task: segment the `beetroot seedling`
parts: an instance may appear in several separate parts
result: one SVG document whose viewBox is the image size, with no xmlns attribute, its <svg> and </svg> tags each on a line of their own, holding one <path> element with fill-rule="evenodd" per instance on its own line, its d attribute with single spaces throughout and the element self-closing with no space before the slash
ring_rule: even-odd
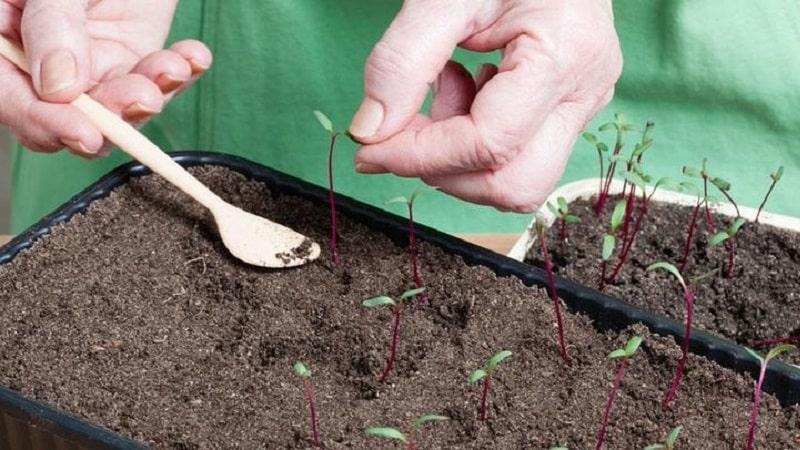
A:
<svg viewBox="0 0 800 450">
<path fill-rule="evenodd" d="M 599 174 L 598 178 L 599 182 L 597 197 L 599 200 L 602 195 L 604 188 L 604 153 L 608 153 L 608 146 L 604 143 L 599 141 L 599 139 L 593 133 L 585 132 L 581 135 L 586 141 L 596 149 L 599 163 Z"/>
<path fill-rule="evenodd" d="M 348 131 L 338 131 L 334 130 L 331 120 L 323 113 L 315 109 L 313 112 L 316 118 L 322 126 L 329 134 L 330 138 L 327 165 L 329 188 L 329 199 L 331 219 L 331 244 L 332 260 L 335 265 L 339 264 L 340 259 L 337 242 L 338 231 L 337 228 L 337 219 L 334 184 L 333 163 L 333 156 L 336 140 L 338 136 L 344 134 L 349 136 Z"/>
<path fill-rule="evenodd" d="M 689 166 L 684 166 L 682 171 L 685 176 L 701 179 L 703 184 L 703 202 L 704 206 L 706 227 L 709 234 L 716 234 L 716 228 L 713 222 L 710 210 L 709 201 L 708 188 L 709 176 L 707 170 L 707 159 L 703 157 L 701 169 Z"/>
<path fill-rule="evenodd" d="M 609 158 L 610 162 L 603 181 L 602 187 L 594 207 L 594 212 L 598 215 L 602 213 L 608 200 L 611 183 L 614 177 L 616 165 L 620 158 L 619 154 L 624 145 L 624 140 L 627 133 L 636 129 L 631 123 L 629 123 L 623 114 L 617 113 L 613 122 L 606 123 L 599 127 L 599 131 L 616 130 L 616 142 Z"/>
<path fill-rule="evenodd" d="M 491 381 L 500 362 L 511 356 L 513 352 L 506 350 L 504 350 L 492 356 L 484 367 L 477 369 L 469 376 L 468 380 L 470 385 L 474 385 L 482 380 L 483 386 L 480 405 L 480 420 L 485 422 L 486 414 L 486 407 L 488 395 L 490 388 Z"/>
<path fill-rule="evenodd" d="M 623 378 L 630 360 L 638 349 L 643 339 L 637 335 L 629 339 L 624 348 L 615 350 L 609 353 L 608 357 L 618 361 L 616 375 L 611 389 L 609 393 L 603 417 L 596 441 L 595 450 L 601 450 L 604 444 L 608 422 L 620 384 Z"/>
<path fill-rule="evenodd" d="M 613 253 L 616 243 L 616 235 L 622 222 L 626 207 L 626 200 L 621 200 L 616 204 L 610 220 L 609 228 L 603 239 L 601 250 L 601 271 L 599 283 L 599 289 L 602 290 L 604 288 L 606 280 L 606 274 L 608 262 Z"/>
<path fill-rule="evenodd" d="M 757 211 L 754 221 L 755 225 L 759 223 L 759 216 L 767 202 L 768 199 L 777 183 L 781 178 L 784 170 L 783 166 L 779 166 L 776 172 L 770 174 L 771 182 L 770 186 L 761 203 Z"/>
<path fill-rule="evenodd" d="M 449 420 L 449 418 L 445 416 L 433 414 L 428 414 L 417 419 L 413 422 L 410 430 L 407 435 L 397 429 L 389 427 L 370 427 L 365 430 L 366 435 L 371 436 L 381 437 L 405 443 L 407 450 L 416 450 L 417 436 L 420 428 L 427 423 L 437 422 Z"/>
<path fill-rule="evenodd" d="M 725 273 L 725 277 L 728 278 L 732 277 L 735 257 L 735 239 L 742 226 L 747 222 L 743 217 L 737 217 L 727 228 L 726 230 L 718 233 L 710 237 L 708 243 L 709 247 L 713 247 L 723 242 L 727 242 L 728 256 L 728 261 Z"/>
<path fill-rule="evenodd" d="M 755 389 L 754 398 L 751 410 L 746 448 L 748 450 L 752 449 L 755 436 L 755 432 L 757 427 L 757 418 L 762 386 L 766 371 L 769 361 L 783 353 L 796 349 L 796 345 L 784 344 L 775 347 L 770 350 L 765 357 L 761 357 L 758 353 L 748 348 L 745 349 L 757 359 L 760 361 L 760 370 Z"/>
<path fill-rule="evenodd" d="M 580 222 L 580 218 L 579 217 L 569 213 L 568 205 L 565 198 L 560 196 L 556 199 L 558 206 L 554 206 L 551 202 L 547 202 L 547 207 L 550 211 L 557 219 L 559 223 L 559 238 L 562 243 L 567 241 L 567 225 L 576 224 Z"/>
<path fill-rule="evenodd" d="M 436 187 L 426 186 L 417 188 L 413 191 L 410 197 L 399 196 L 387 201 L 386 204 L 397 203 L 403 203 L 407 205 L 409 224 L 409 252 L 411 269 L 415 287 L 422 288 L 423 286 L 419 269 L 418 258 L 418 250 L 416 242 L 415 224 L 413 210 L 414 202 L 419 195 L 425 192 L 437 189 Z M 419 303 L 423 304 L 427 302 L 424 294 L 419 294 L 418 299 Z"/>
<path fill-rule="evenodd" d="M 662 443 L 653 444 L 646 447 L 642 450 L 675 450 L 677 441 L 679 437 L 682 430 L 682 426 L 677 426 L 670 431 Z"/>
<path fill-rule="evenodd" d="M 379 382 L 384 383 L 392 369 L 396 359 L 400 323 L 404 301 L 412 298 L 423 292 L 424 288 L 416 288 L 405 292 L 396 300 L 387 296 L 379 296 L 365 300 L 361 303 L 364 307 L 371 308 L 383 306 L 391 306 L 393 310 L 393 326 L 389 358 L 385 368 L 380 378 Z"/>
<path fill-rule="evenodd" d="M 546 220 L 541 212 L 537 212 L 535 218 L 535 227 L 538 238 L 541 244 L 542 252 L 545 265 L 545 269 L 547 274 L 550 296 L 553 303 L 557 324 L 560 350 L 563 362 L 566 364 L 568 363 L 568 358 L 564 336 L 563 324 L 560 303 L 558 298 L 552 266 L 547 246 L 546 237 L 547 228 L 545 224 Z"/>
<path fill-rule="evenodd" d="M 296 362 L 293 367 L 295 374 L 302 380 L 306 394 L 310 415 L 311 426 L 313 443 L 314 447 L 321 447 L 321 442 L 319 436 L 317 425 L 317 420 L 312 388 L 310 379 L 311 375 L 311 371 L 301 362 Z"/>
<path fill-rule="evenodd" d="M 696 197 L 696 203 L 693 208 L 686 234 L 686 237 L 683 254 L 680 265 L 679 272 L 683 273 L 687 264 L 693 238 L 694 231 L 699 210 L 704 201 L 704 200 L 698 187 L 694 184 L 690 182 L 680 182 L 681 190 L 691 191 Z"/>
<path fill-rule="evenodd" d="M 723 195 L 734 207 L 736 211 L 736 217 L 741 217 L 740 211 L 738 206 L 734 200 L 731 196 L 729 192 L 731 188 L 731 184 L 727 181 L 718 177 L 714 177 L 709 180 Z"/>
</svg>

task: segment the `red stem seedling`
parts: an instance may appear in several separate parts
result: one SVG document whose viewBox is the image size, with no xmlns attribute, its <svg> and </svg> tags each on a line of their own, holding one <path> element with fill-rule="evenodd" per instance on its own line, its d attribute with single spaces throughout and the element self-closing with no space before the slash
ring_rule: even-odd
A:
<svg viewBox="0 0 800 450">
<path fill-rule="evenodd" d="M 606 274 L 608 262 L 613 252 L 616 245 L 616 235 L 623 218 L 626 206 L 626 200 L 621 200 L 616 205 L 612 214 L 608 231 L 604 237 L 601 249 L 601 267 L 599 285 L 600 291 L 604 288 L 606 280 Z"/>
<path fill-rule="evenodd" d="M 557 324 L 560 350 L 563 362 L 567 364 L 569 360 L 567 353 L 564 335 L 564 331 L 560 303 L 556 288 L 552 265 L 547 246 L 546 235 L 547 228 L 546 219 L 541 212 L 537 212 L 535 216 L 535 227 L 538 238 L 541 244 L 542 252 L 545 265 L 545 270 L 547 274 L 550 296 L 553 303 Z"/>
<path fill-rule="evenodd" d="M 727 241 L 728 253 L 728 261 L 725 272 L 725 278 L 731 278 L 733 274 L 735 255 L 735 240 L 736 236 L 746 221 L 743 217 L 737 217 L 727 228 L 726 230 L 718 233 L 710 237 L 708 243 L 709 247 L 713 247 L 723 242 Z"/>
<path fill-rule="evenodd" d="M 789 337 L 773 338 L 758 340 L 754 341 L 753 344 L 754 347 L 760 347 L 771 346 L 780 344 L 784 344 L 794 342 L 800 342 L 800 336 L 787 336 Z"/>
<path fill-rule="evenodd" d="M 707 159 L 703 158 L 701 169 L 689 166 L 684 166 L 682 171 L 685 176 L 702 179 L 703 185 L 703 201 L 705 213 L 705 218 L 707 230 L 709 234 L 716 234 L 716 228 L 713 222 L 710 210 L 709 202 L 708 187 L 709 176 L 707 170 Z"/>
<path fill-rule="evenodd" d="M 751 450 L 753 446 L 757 424 L 758 412 L 761 394 L 761 390 L 769 361 L 774 358 L 785 352 L 796 349 L 796 345 L 784 344 L 775 347 L 770 350 L 765 357 L 761 357 L 758 353 L 748 348 L 745 349 L 760 362 L 760 370 L 755 389 L 754 397 L 750 416 L 747 440 L 746 449 Z"/>
<path fill-rule="evenodd" d="M 779 166 L 779 167 L 775 173 L 771 173 L 770 177 L 772 181 L 769 188 L 758 209 L 754 221 L 755 225 L 759 223 L 759 216 L 767 202 L 768 199 L 777 183 L 781 178 L 784 170 L 783 166 Z"/>
<path fill-rule="evenodd" d="M 311 371 L 301 362 L 296 362 L 293 367 L 295 374 L 302 380 L 306 394 L 308 404 L 310 413 L 311 429 L 312 430 L 313 446 L 319 448 L 321 445 L 317 425 L 317 420 L 315 406 L 313 399 L 313 393 L 310 379 L 311 375 Z"/>
<path fill-rule="evenodd" d="M 336 139 L 341 134 L 350 135 L 345 131 L 338 131 L 334 130 L 331 120 L 322 112 L 315 110 L 313 112 L 316 118 L 322 126 L 329 134 L 330 137 L 327 164 L 329 187 L 329 198 L 331 221 L 331 246 L 332 258 L 334 265 L 338 265 L 340 261 L 340 257 L 337 242 L 338 231 L 337 228 L 337 218 L 334 186 L 333 163 L 333 156 Z"/>
<path fill-rule="evenodd" d="M 602 213 L 608 200 L 611 183 L 613 179 L 620 152 L 624 144 L 624 138 L 627 132 L 635 130 L 635 127 L 629 123 L 623 114 L 617 113 L 614 121 L 604 124 L 599 127 L 599 131 L 616 130 L 616 141 L 609 159 L 610 162 L 604 178 L 602 186 L 594 207 L 594 211 L 598 216 Z"/>
<path fill-rule="evenodd" d="M 394 365 L 396 358 L 399 334 L 400 323 L 404 301 L 414 297 L 423 292 L 424 288 L 416 288 L 405 292 L 396 300 L 387 296 L 379 296 L 365 300 L 361 303 L 364 307 L 371 308 L 383 306 L 391 306 L 393 310 L 393 326 L 389 358 L 379 381 L 384 384 Z"/>
<path fill-rule="evenodd" d="M 416 419 L 412 424 L 411 430 L 407 435 L 397 429 L 389 427 L 370 427 L 365 430 L 366 436 L 372 436 L 381 437 L 402 442 L 406 444 L 407 450 L 416 450 L 417 435 L 421 426 L 427 423 L 445 421 L 450 419 L 445 416 L 433 414 L 428 414 Z"/>
<path fill-rule="evenodd" d="M 612 359 L 618 360 L 616 375 L 611 389 L 609 393 L 603 417 L 596 441 L 595 450 L 601 450 L 604 443 L 609 419 L 613 407 L 617 392 L 630 360 L 638 349 L 643 339 L 637 335 L 629 339 L 624 348 L 614 350 L 607 356 Z"/>
<path fill-rule="evenodd" d="M 679 269 L 680 274 L 684 272 L 688 259 L 691 248 L 697 216 L 704 199 L 701 195 L 699 188 L 694 184 L 690 182 L 682 182 L 680 185 L 682 189 L 690 191 L 694 193 L 697 199 L 690 218 L 689 225 L 686 232 L 686 237 L 683 254 Z"/>
<path fill-rule="evenodd" d="M 486 409 L 488 395 L 493 377 L 500 362 L 511 356 L 513 352 L 506 350 L 504 350 L 492 356 L 484 367 L 477 369 L 469 376 L 468 380 L 470 385 L 474 385 L 481 381 L 483 384 L 480 406 L 480 420 L 485 422 L 486 414 Z"/>
<path fill-rule="evenodd" d="M 604 184 L 604 153 L 608 153 L 608 146 L 604 143 L 599 141 L 599 139 L 593 133 L 585 132 L 581 135 L 585 140 L 597 150 L 599 165 L 599 174 L 598 178 L 599 182 L 597 197 L 599 200 L 603 192 Z"/>
<path fill-rule="evenodd" d="M 736 217 L 741 217 L 740 211 L 738 206 L 734 200 L 731 196 L 729 192 L 731 188 L 731 184 L 725 180 L 718 177 L 714 177 L 709 179 L 709 180 L 723 195 L 734 207 L 736 211 Z"/>
<path fill-rule="evenodd" d="M 426 186 L 417 188 L 413 191 L 410 197 L 399 196 L 387 201 L 386 204 L 397 203 L 403 203 L 407 205 L 409 224 L 409 252 L 411 268 L 414 284 L 416 288 L 422 288 L 423 284 L 421 278 L 418 261 L 418 248 L 416 244 L 416 238 L 414 214 L 413 215 L 415 201 L 418 196 L 424 192 L 437 189 L 436 187 Z M 425 304 L 428 298 L 423 294 L 418 295 L 418 303 Z"/>
<path fill-rule="evenodd" d="M 662 443 L 653 444 L 646 447 L 642 450 L 675 450 L 677 441 L 682 430 L 682 426 L 677 426 L 670 431 Z"/>
<path fill-rule="evenodd" d="M 623 221 L 621 236 L 623 241 L 628 241 L 636 198 L 636 191 L 638 186 L 643 192 L 643 199 L 645 198 L 644 191 L 646 187 L 644 183 L 638 184 L 631 182 L 629 174 L 639 174 L 644 177 L 642 170 L 642 159 L 646 151 L 652 147 L 653 143 L 652 135 L 654 128 L 654 123 L 651 121 L 647 121 L 641 142 L 636 144 L 626 163 L 626 173 L 622 194 L 624 198 L 626 190 L 628 191 L 625 215 Z"/>
<path fill-rule="evenodd" d="M 690 339 L 692 326 L 694 299 L 694 290 L 686 284 L 678 269 L 672 264 L 665 262 L 657 262 L 646 268 L 647 272 L 659 269 L 667 271 L 675 277 L 682 287 L 686 309 L 686 320 L 685 331 L 682 343 L 682 355 L 675 373 L 673 380 L 663 403 L 663 407 L 667 408 L 671 406 L 675 398 L 684 370 L 688 357 Z"/>
<path fill-rule="evenodd" d="M 560 196 L 556 200 L 558 207 L 554 206 L 550 201 L 546 203 L 548 210 L 558 219 L 559 225 L 559 240 L 563 243 L 567 241 L 567 225 L 576 224 L 580 222 L 580 218 L 574 215 L 569 213 L 568 205 L 565 198 Z"/>
</svg>

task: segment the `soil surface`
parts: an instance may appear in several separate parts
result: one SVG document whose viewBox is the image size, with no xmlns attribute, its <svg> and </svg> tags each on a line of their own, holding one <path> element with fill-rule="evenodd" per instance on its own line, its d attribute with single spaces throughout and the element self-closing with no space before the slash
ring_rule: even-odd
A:
<svg viewBox="0 0 800 450">
<path fill-rule="evenodd" d="M 392 317 L 390 308 L 365 310 L 361 300 L 378 295 L 397 296 L 412 287 L 407 248 L 343 216 L 340 221 L 341 265 L 334 267 L 327 251 L 318 261 L 294 270 L 265 270 L 242 265 L 224 250 L 204 212 L 155 176 L 133 180 L 41 240 L 0 269 L 0 299 L 5 307 L 0 319 L 0 383 L 159 449 L 264 449 L 311 448 L 309 417 L 303 385 L 291 369 L 300 360 L 309 368 L 324 449 L 400 449 L 399 444 L 364 435 L 368 426 L 391 426 L 408 431 L 413 419 L 427 413 L 443 414 L 452 420 L 428 425 L 416 432 L 419 449 L 547 449 L 561 444 L 573 449 L 593 448 L 617 364 L 605 357 L 635 333 L 646 339 L 625 373 L 610 420 L 606 449 L 639 449 L 662 440 L 672 427 L 683 426 L 680 449 L 743 449 L 753 393 L 753 382 L 700 357 L 690 357 L 674 408 L 663 411 L 661 404 L 681 353 L 674 341 L 637 328 L 618 333 L 598 333 L 587 318 L 564 313 L 570 364 L 560 362 L 552 303 L 541 289 L 527 287 L 515 278 L 499 278 L 485 267 L 469 267 L 459 258 L 423 242 L 419 259 L 429 305 L 407 303 L 402 316 L 398 361 L 386 384 L 378 383 L 388 353 Z M 291 196 L 271 196 L 266 187 L 216 166 L 192 170 L 199 178 L 227 200 L 305 233 L 328 249 L 329 210 Z M 782 407 L 767 394 L 761 402 L 757 449 L 795 449 L 800 447 L 800 409 Z M 513 352 L 494 375 L 487 421 L 477 419 L 481 387 L 467 385 L 469 374 L 502 348 Z"/>
<path fill-rule="evenodd" d="M 697 218 L 683 276 L 687 283 L 694 286 L 695 295 L 693 325 L 739 343 L 765 351 L 770 347 L 758 341 L 789 337 L 800 338 L 800 235 L 763 224 L 746 223 L 735 237 L 733 268 L 728 278 L 729 248 L 725 242 L 713 247 L 707 245 L 710 234 L 702 207 Z M 652 202 L 633 247 L 614 281 L 603 287 L 604 292 L 649 310 L 681 321 L 685 321 L 686 309 L 681 286 L 674 277 L 663 271 L 647 272 L 646 267 L 658 261 L 667 261 L 679 268 L 683 260 L 688 230 L 693 208 Z M 567 227 L 567 242 L 561 245 L 557 226 L 551 227 L 547 238 L 555 265 L 554 271 L 562 276 L 598 289 L 601 269 L 600 248 L 615 202 L 609 202 L 606 212 L 601 217 L 593 213 L 593 200 L 577 200 L 569 206 L 570 213 L 580 216 L 581 222 Z M 712 215 L 714 232 L 725 230 L 732 221 L 728 216 Z M 543 267 L 538 243 L 529 251 L 528 262 Z M 780 358 L 792 364 L 800 364 L 800 352 L 790 352 Z M 621 245 L 618 244 L 609 264 L 608 275 L 617 263 Z"/>
</svg>

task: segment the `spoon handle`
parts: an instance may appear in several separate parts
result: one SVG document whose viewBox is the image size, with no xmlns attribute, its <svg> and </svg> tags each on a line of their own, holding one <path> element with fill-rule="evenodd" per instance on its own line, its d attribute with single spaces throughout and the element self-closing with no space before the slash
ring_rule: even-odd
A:
<svg viewBox="0 0 800 450">
<path fill-rule="evenodd" d="M 212 211 L 221 206 L 225 202 L 177 163 L 167 154 L 140 132 L 101 104 L 85 94 L 81 95 L 71 103 L 87 116 L 106 138 L 115 144 L 123 151 L 149 168 Z M 16 45 L 0 34 L 0 55 L 17 65 L 21 70 L 30 73 L 23 51 Z"/>
</svg>

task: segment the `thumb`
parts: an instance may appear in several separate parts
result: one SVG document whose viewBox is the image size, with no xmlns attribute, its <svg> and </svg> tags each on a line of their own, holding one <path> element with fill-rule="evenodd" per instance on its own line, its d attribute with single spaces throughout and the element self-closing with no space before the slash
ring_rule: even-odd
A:
<svg viewBox="0 0 800 450">
<path fill-rule="evenodd" d="M 381 39 L 374 47 L 365 64 L 364 79 L 364 98 L 351 123 L 349 132 L 361 142 L 369 144 L 379 142 L 397 133 L 410 123 L 423 104 L 428 90 L 451 56 L 458 43 L 469 35 L 468 26 L 476 12 L 463 5 L 478 2 L 453 2 L 449 0 L 407 0 Z"/>
<path fill-rule="evenodd" d="M 86 1 L 62 0 L 28 0 L 23 10 L 21 22 L 21 34 L 34 88 L 39 96 L 44 100 L 55 102 L 69 102 L 88 89 L 91 71 L 90 62 L 89 39 L 86 28 Z"/>
</svg>

